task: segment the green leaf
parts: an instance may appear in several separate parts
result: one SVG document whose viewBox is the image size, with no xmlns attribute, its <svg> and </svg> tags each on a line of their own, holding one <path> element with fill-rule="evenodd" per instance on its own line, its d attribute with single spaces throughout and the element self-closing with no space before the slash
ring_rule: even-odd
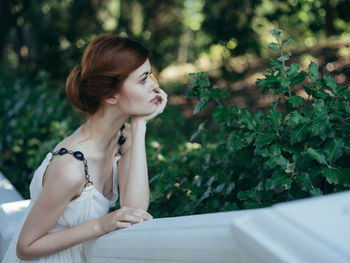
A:
<svg viewBox="0 0 350 263">
<path fill-rule="evenodd" d="M 299 72 L 296 76 L 295 76 L 291 78 L 291 86 L 295 86 L 300 84 L 301 83 L 305 80 L 305 76 L 308 74 L 304 71 Z"/>
<path fill-rule="evenodd" d="M 268 114 L 269 119 L 273 129 L 276 131 L 278 131 L 280 129 L 281 125 L 281 113 L 275 109 L 271 109 Z"/>
<path fill-rule="evenodd" d="M 184 203 L 179 204 L 177 208 L 175 209 L 174 213 L 177 214 L 181 214 L 183 213 L 185 208 L 187 205 L 188 204 L 184 202 Z"/>
<path fill-rule="evenodd" d="M 256 189 L 249 189 L 251 190 L 239 191 L 236 197 L 240 200 L 249 200 L 260 201 L 261 199 L 261 193 Z"/>
<path fill-rule="evenodd" d="M 301 115 L 298 111 L 293 111 L 287 115 L 288 119 L 286 122 L 287 125 L 290 126 L 296 126 L 302 124 L 304 124 L 306 122 L 306 118 Z"/>
<path fill-rule="evenodd" d="M 276 109 L 276 108 L 279 104 L 281 100 L 280 96 L 279 98 L 272 103 L 272 108 L 275 109 Z"/>
<path fill-rule="evenodd" d="M 338 93 L 337 92 L 336 87 L 337 89 L 337 85 L 334 79 L 329 75 L 325 74 L 323 77 L 323 81 L 327 88 L 334 94 Z"/>
<path fill-rule="evenodd" d="M 275 172 L 272 176 L 266 180 L 266 186 L 267 190 L 273 190 L 283 186 L 284 189 L 289 189 L 291 185 L 291 180 L 289 176 L 281 172 Z"/>
<path fill-rule="evenodd" d="M 219 105 L 213 110 L 212 114 L 213 120 L 218 124 L 226 121 L 228 117 L 228 109 L 225 107 L 221 105 Z"/>
<path fill-rule="evenodd" d="M 199 72 L 198 75 L 198 83 L 201 88 L 209 87 L 211 84 L 207 75 L 203 72 Z"/>
<path fill-rule="evenodd" d="M 271 42 L 270 44 L 269 42 L 268 48 L 274 51 L 279 51 L 280 49 L 277 43 Z"/>
<path fill-rule="evenodd" d="M 281 146 L 278 144 L 275 144 L 271 145 L 269 149 L 270 149 L 271 154 L 275 156 L 279 156 L 281 153 Z"/>
<path fill-rule="evenodd" d="M 312 187 L 312 182 L 308 173 L 303 172 L 301 173 L 296 175 L 295 178 L 295 182 L 300 185 L 302 190 L 307 191 L 309 191 Z"/>
<path fill-rule="evenodd" d="M 297 127 L 292 130 L 291 130 L 290 134 L 291 138 L 291 144 L 293 144 L 297 142 L 301 142 L 305 137 L 307 133 L 307 128 L 308 124 L 306 123 Z"/>
<path fill-rule="evenodd" d="M 305 104 L 305 102 L 303 98 L 299 96 L 295 95 L 296 96 L 289 97 L 288 102 L 292 104 L 295 107 L 297 107 Z"/>
<path fill-rule="evenodd" d="M 225 202 L 224 206 L 222 207 L 220 211 L 223 212 L 228 211 L 239 210 L 239 209 L 238 205 L 234 202 Z"/>
<path fill-rule="evenodd" d="M 309 75 L 312 79 L 317 80 L 319 79 L 319 73 L 318 71 L 319 67 L 316 63 L 315 64 L 312 60 L 309 65 Z"/>
<path fill-rule="evenodd" d="M 325 156 L 320 152 L 310 147 L 311 148 L 309 148 L 305 151 L 310 157 L 318 162 L 318 163 L 326 165 L 327 164 Z"/>
<path fill-rule="evenodd" d="M 338 170 L 339 174 L 338 176 L 340 183 L 341 184 L 346 187 L 350 187 L 350 167 L 347 168 L 339 169 Z"/>
<path fill-rule="evenodd" d="M 218 88 L 214 88 L 216 89 L 209 89 L 209 93 L 211 98 L 216 99 L 220 99 L 225 98 L 229 96 L 229 94 L 222 91 L 222 89 Z"/>
<path fill-rule="evenodd" d="M 258 154 L 264 157 L 271 157 L 274 155 L 272 154 L 271 154 L 269 150 L 265 148 L 266 149 L 257 149 L 257 154 Z"/>
<path fill-rule="evenodd" d="M 336 185 L 339 183 L 339 178 L 341 175 L 341 173 L 337 169 L 330 167 L 326 167 L 322 169 L 322 174 L 326 179 L 328 183 Z"/>
<path fill-rule="evenodd" d="M 289 162 L 284 156 L 280 155 L 281 156 L 276 156 L 274 159 L 275 162 L 284 169 L 287 169 L 287 167 L 289 163 Z"/>
<path fill-rule="evenodd" d="M 188 82 L 188 87 L 192 87 L 196 85 L 197 84 L 197 80 L 195 79 L 191 79 L 189 83 Z"/>
<path fill-rule="evenodd" d="M 342 156 L 343 154 L 344 141 L 340 138 L 337 138 L 328 143 L 323 152 L 324 152 L 326 156 L 326 160 L 330 163 L 332 163 L 334 162 Z"/>
<path fill-rule="evenodd" d="M 295 162 L 291 163 L 288 162 L 286 166 L 287 168 L 285 170 L 286 173 L 293 173 L 295 169 L 296 165 L 296 164 Z"/>
<path fill-rule="evenodd" d="M 211 187 L 208 187 L 207 189 L 199 199 L 198 202 L 201 202 L 209 197 L 211 193 Z"/>
<path fill-rule="evenodd" d="M 223 184 L 220 184 L 212 190 L 214 191 L 212 192 L 217 193 L 221 193 L 224 188 L 225 188 L 226 184 L 225 183 L 221 183 Z"/>
<path fill-rule="evenodd" d="M 194 114 L 196 114 L 206 107 L 206 106 L 209 101 L 208 99 L 203 98 L 202 97 L 198 103 L 197 103 L 195 107 L 193 115 Z"/>
<path fill-rule="evenodd" d="M 194 79 L 190 81 L 189 85 L 190 87 L 193 86 L 197 85 L 201 88 L 209 87 L 211 84 L 208 77 L 207 76 L 204 72 L 199 72 L 197 73 L 191 73 L 187 74 Z"/>
<path fill-rule="evenodd" d="M 292 77 L 294 77 L 298 75 L 299 73 L 298 74 L 299 68 L 299 64 L 293 63 L 289 66 L 289 67 L 286 72 L 287 76 L 291 78 Z"/>
<path fill-rule="evenodd" d="M 290 45 L 291 45 L 294 40 L 293 39 L 289 39 L 288 41 L 282 44 L 282 47 L 286 47 Z"/>
<path fill-rule="evenodd" d="M 300 149 L 297 147 L 293 146 L 289 144 L 284 144 L 282 145 L 282 149 L 285 153 L 286 152 L 293 154 L 300 154 Z"/>
<path fill-rule="evenodd" d="M 322 191 L 318 188 L 315 187 L 310 190 L 310 194 L 313 196 L 318 196 L 323 195 Z"/>
<path fill-rule="evenodd" d="M 244 141 L 240 139 L 236 138 L 235 138 L 231 140 L 230 145 L 231 143 L 230 148 L 230 150 L 234 152 L 236 152 L 248 146 L 248 144 Z"/>
<path fill-rule="evenodd" d="M 256 126 L 257 125 L 253 115 L 250 113 L 249 113 L 247 109 L 241 109 L 240 112 L 240 116 L 242 121 L 249 130 L 254 130 Z"/>
<path fill-rule="evenodd" d="M 345 105 L 345 111 L 350 114 L 350 104 L 348 101 Z"/>
<path fill-rule="evenodd" d="M 318 99 L 327 99 L 331 97 L 330 94 L 327 93 L 323 90 L 317 90 L 313 92 L 313 96 Z"/>
<path fill-rule="evenodd" d="M 256 143 L 258 146 L 262 146 L 270 144 L 275 140 L 279 138 L 278 137 L 276 134 L 272 133 L 267 133 L 262 135 L 261 135 L 257 137 L 257 139 Z"/>
<path fill-rule="evenodd" d="M 279 87 L 276 87 L 275 90 L 274 94 L 282 93 L 287 92 L 288 92 L 291 82 L 288 78 L 282 77 L 277 78 L 279 79 Z"/>
<path fill-rule="evenodd" d="M 261 203 L 260 202 L 248 201 L 244 201 L 242 204 L 243 208 L 246 209 L 254 209 L 262 207 Z"/>
<path fill-rule="evenodd" d="M 283 37 L 281 35 L 283 31 L 282 30 L 275 27 L 275 29 L 274 27 L 271 31 L 270 29 L 270 32 L 275 39 L 279 41 L 282 41 L 283 39 Z"/>
<path fill-rule="evenodd" d="M 311 115 L 315 113 L 322 113 L 326 112 L 324 101 L 325 100 L 320 99 L 319 100 L 315 100 L 313 104 L 312 105 L 312 112 L 309 114 Z"/>
<path fill-rule="evenodd" d="M 282 154 L 281 156 L 281 149 L 279 148 L 275 148 L 275 145 L 272 145 L 270 148 L 272 155 L 268 161 L 264 164 L 272 169 L 276 167 L 277 165 L 283 167 L 281 168 L 286 169 L 289 162 Z"/>
<path fill-rule="evenodd" d="M 305 91 L 308 95 L 312 95 L 314 91 L 313 90 L 310 84 L 303 84 L 303 87 Z"/>
<path fill-rule="evenodd" d="M 290 56 L 290 54 L 285 54 L 285 55 L 278 57 L 277 60 L 283 62 L 281 61 L 285 61 L 289 60 Z"/>
<path fill-rule="evenodd" d="M 197 131 L 194 133 L 192 135 L 190 139 L 190 143 L 191 142 L 204 130 L 204 126 L 206 122 L 207 121 L 200 123 L 200 125 L 198 127 Z"/>
</svg>

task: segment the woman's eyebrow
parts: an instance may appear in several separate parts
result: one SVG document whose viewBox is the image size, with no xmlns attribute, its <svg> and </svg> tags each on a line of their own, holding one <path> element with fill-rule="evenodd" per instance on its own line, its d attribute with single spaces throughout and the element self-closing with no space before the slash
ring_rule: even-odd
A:
<svg viewBox="0 0 350 263">
<path fill-rule="evenodd" d="M 143 73 L 139 76 L 139 78 L 144 75 L 146 74 L 146 75 L 153 72 L 152 71 L 151 69 L 150 72 L 147 71 Z"/>
</svg>

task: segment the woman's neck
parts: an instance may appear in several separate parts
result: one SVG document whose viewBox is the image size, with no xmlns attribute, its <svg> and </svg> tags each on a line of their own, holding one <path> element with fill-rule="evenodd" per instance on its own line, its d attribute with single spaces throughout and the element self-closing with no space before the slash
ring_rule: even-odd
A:
<svg viewBox="0 0 350 263">
<path fill-rule="evenodd" d="M 88 144 L 90 149 L 94 149 L 95 153 L 108 154 L 114 153 L 117 148 L 118 140 L 118 134 L 120 129 L 124 123 L 128 120 L 129 116 L 125 114 L 117 113 L 111 110 L 101 110 L 96 113 L 89 118 L 81 127 L 81 132 L 83 136 L 83 140 Z"/>
</svg>

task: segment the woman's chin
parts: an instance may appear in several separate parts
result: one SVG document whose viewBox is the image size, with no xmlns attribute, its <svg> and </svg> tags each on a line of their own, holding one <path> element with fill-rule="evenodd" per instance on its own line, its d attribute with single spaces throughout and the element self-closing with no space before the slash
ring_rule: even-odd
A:
<svg viewBox="0 0 350 263">
<path fill-rule="evenodd" d="M 149 115 L 155 112 L 157 108 L 157 105 L 156 104 L 152 104 L 154 105 L 150 107 L 149 106 L 147 110 L 137 112 L 132 115 Z"/>
</svg>

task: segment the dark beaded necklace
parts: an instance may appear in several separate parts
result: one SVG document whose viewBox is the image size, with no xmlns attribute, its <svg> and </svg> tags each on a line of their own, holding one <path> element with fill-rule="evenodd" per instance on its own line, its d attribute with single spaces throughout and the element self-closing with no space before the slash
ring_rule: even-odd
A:
<svg viewBox="0 0 350 263">
<path fill-rule="evenodd" d="M 70 154 L 74 156 L 77 160 L 82 161 L 84 165 L 84 169 L 85 173 L 86 181 L 85 187 L 89 184 L 93 185 L 93 183 L 90 179 L 90 176 L 88 172 L 88 168 L 87 161 L 84 156 L 82 152 L 78 151 L 74 151 L 68 150 L 65 148 L 60 148 L 59 150 L 52 153 L 54 155 L 61 155 Z M 124 136 L 124 134 L 125 124 L 123 124 L 120 130 L 120 136 L 118 140 L 119 147 L 118 148 L 118 153 L 121 157 L 121 152 L 123 144 L 125 143 L 126 139 Z"/>
<path fill-rule="evenodd" d="M 124 143 L 125 143 L 126 139 L 124 136 L 124 133 L 125 125 L 124 123 L 120 129 L 120 133 L 121 131 L 118 141 L 119 146 L 118 149 L 118 154 L 121 155 L 121 151 Z"/>
</svg>

